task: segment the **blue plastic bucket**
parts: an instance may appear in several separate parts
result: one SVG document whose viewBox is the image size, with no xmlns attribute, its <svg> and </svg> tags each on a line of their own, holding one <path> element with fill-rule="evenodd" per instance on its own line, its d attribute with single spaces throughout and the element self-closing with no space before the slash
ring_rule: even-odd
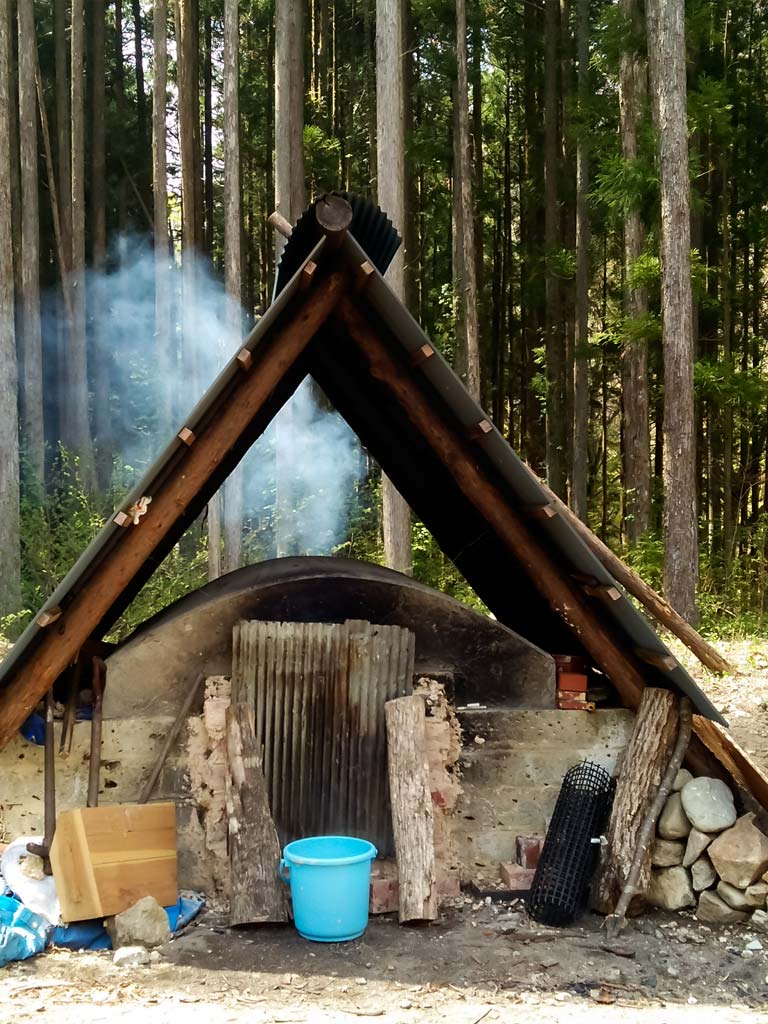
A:
<svg viewBox="0 0 768 1024">
<path fill-rule="evenodd" d="M 335 942 L 353 940 L 364 933 L 368 920 L 371 862 L 378 852 L 371 842 L 357 838 L 337 836 L 323 836 L 302 839 L 290 843 L 284 848 L 280 868 L 280 878 L 290 883 L 295 925 L 301 936 L 312 941 Z M 285 877 L 286 866 L 290 871 L 290 878 Z"/>
</svg>

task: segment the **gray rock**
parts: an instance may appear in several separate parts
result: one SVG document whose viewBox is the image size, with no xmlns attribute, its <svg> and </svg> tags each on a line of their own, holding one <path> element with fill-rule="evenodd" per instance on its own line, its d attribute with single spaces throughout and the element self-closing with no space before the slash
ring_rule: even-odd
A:
<svg viewBox="0 0 768 1024">
<path fill-rule="evenodd" d="M 157 947 L 168 941 L 171 935 L 167 914 L 154 897 L 146 896 L 123 912 L 107 919 L 106 928 L 115 949 L 139 945 L 149 948 Z"/>
<path fill-rule="evenodd" d="M 680 841 L 660 839 L 656 839 L 652 853 L 652 865 L 658 867 L 669 867 L 676 866 L 682 863 L 685 850 L 685 845 Z"/>
<path fill-rule="evenodd" d="M 717 875 L 713 867 L 711 862 L 707 856 L 701 856 L 691 867 L 692 886 L 695 892 L 700 892 L 707 889 L 717 881 Z"/>
<path fill-rule="evenodd" d="M 648 902 L 665 910 L 674 911 L 695 905 L 695 897 L 688 872 L 681 865 L 653 871 L 648 894 Z"/>
<path fill-rule="evenodd" d="M 658 834 L 664 839 L 672 840 L 685 838 L 689 835 L 692 826 L 683 809 L 680 793 L 672 793 L 667 800 L 659 818 L 658 827 Z"/>
<path fill-rule="evenodd" d="M 122 967 L 142 966 L 150 963 L 150 955 L 148 951 L 144 946 L 138 945 L 132 946 L 123 946 L 115 950 L 113 957 L 113 963 Z"/>
<path fill-rule="evenodd" d="M 754 824 L 754 814 L 750 813 L 739 818 L 735 825 L 717 836 L 708 849 L 708 853 L 716 870 L 723 880 L 740 889 L 745 889 L 753 884 L 768 868 L 768 838 Z"/>
<path fill-rule="evenodd" d="M 719 779 L 701 777 L 688 782 L 680 792 L 683 809 L 688 819 L 697 830 L 707 833 L 716 833 L 732 826 L 736 820 L 736 811 L 731 791 L 725 782 Z"/>
<path fill-rule="evenodd" d="M 750 919 L 750 926 L 756 930 L 766 934 L 768 934 L 768 913 L 763 910 L 755 910 Z"/>
<path fill-rule="evenodd" d="M 692 781 L 694 777 L 691 772 L 686 769 L 681 768 L 678 772 L 672 785 L 672 792 L 679 792 L 688 782 Z"/>
<path fill-rule="evenodd" d="M 745 891 L 737 888 L 731 885 L 727 882 L 721 880 L 717 886 L 717 893 L 732 908 L 738 910 L 751 910 L 763 906 L 765 901 L 765 897 L 760 898 L 750 897 L 748 894 L 749 890 Z"/>
<path fill-rule="evenodd" d="M 747 898 L 753 901 L 751 905 L 756 907 L 763 908 L 768 900 L 768 885 L 764 880 L 753 884 L 746 889 Z"/>
<path fill-rule="evenodd" d="M 723 925 L 735 924 L 746 920 L 748 916 L 745 912 L 736 910 L 730 907 L 715 893 L 711 891 L 706 891 L 701 894 L 696 914 L 698 920 L 708 924 Z"/>
<path fill-rule="evenodd" d="M 684 857 L 682 862 L 684 867 L 691 867 L 694 862 L 698 860 L 710 844 L 714 837 L 713 835 L 702 832 L 694 827 L 689 834 Z"/>
</svg>

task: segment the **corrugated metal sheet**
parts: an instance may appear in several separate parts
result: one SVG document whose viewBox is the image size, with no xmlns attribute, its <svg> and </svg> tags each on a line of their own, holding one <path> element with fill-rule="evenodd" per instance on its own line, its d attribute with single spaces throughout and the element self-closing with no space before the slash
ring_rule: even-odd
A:
<svg viewBox="0 0 768 1024">
<path fill-rule="evenodd" d="M 370 840 L 385 855 L 393 852 L 389 806 L 384 702 L 412 692 L 415 648 L 415 635 L 405 628 L 354 620 L 342 624 L 242 621 L 233 630 L 232 700 L 243 700 L 254 705 L 257 742 L 263 752 L 263 766 L 272 812 L 282 842 L 317 834 L 351 834 Z"/>
</svg>

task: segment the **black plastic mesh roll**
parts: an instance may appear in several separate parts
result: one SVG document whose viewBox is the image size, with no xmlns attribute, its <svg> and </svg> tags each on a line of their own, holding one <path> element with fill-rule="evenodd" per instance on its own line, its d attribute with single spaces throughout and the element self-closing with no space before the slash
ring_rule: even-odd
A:
<svg viewBox="0 0 768 1024">
<path fill-rule="evenodd" d="M 591 842 L 602 834 L 613 800 L 614 784 L 609 774 L 600 766 L 584 760 L 570 769 L 565 775 L 526 905 L 529 915 L 540 923 L 561 926 L 570 924 L 587 905 L 590 884 L 599 856 L 599 844 Z"/>
</svg>

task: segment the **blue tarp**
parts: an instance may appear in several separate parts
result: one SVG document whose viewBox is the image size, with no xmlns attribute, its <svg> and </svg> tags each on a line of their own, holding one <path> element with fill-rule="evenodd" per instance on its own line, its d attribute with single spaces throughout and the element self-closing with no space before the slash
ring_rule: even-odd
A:
<svg viewBox="0 0 768 1024">
<path fill-rule="evenodd" d="M 49 941 L 54 946 L 77 950 L 91 950 L 112 949 L 112 944 L 101 919 L 62 926 L 52 927 L 43 917 L 29 910 L 13 896 L 0 896 L 0 968 L 13 961 L 25 959 L 43 951 Z M 168 917 L 171 932 L 175 933 L 191 921 L 200 911 L 204 903 L 202 899 L 194 897 L 180 897 L 176 905 L 164 908 Z"/>
<path fill-rule="evenodd" d="M 40 915 L 34 913 L 11 896 L 0 896 L 0 968 L 13 961 L 26 959 L 41 952 L 46 946 L 52 926 Z"/>
</svg>

